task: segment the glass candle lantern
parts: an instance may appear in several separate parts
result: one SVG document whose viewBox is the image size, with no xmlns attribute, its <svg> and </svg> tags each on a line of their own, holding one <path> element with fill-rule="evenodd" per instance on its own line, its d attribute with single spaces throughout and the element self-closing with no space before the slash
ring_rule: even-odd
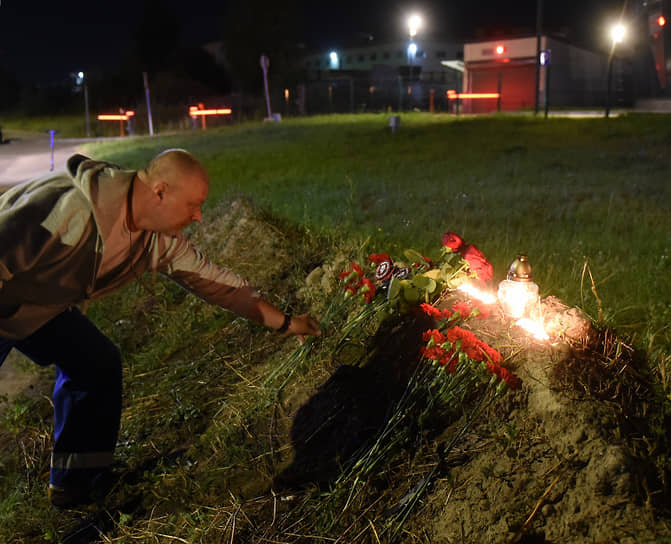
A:
<svg viewBox="0 0 671 544">
<path fill-rule="evenodd" d="M 539 299 L 539 288 L 537 284 L 533 282 L 533 278 L 530 264 L 526 255 L 520 254 L 511 265 L 506 279 L 499 284 L 498 291 L 498 298 L 505 315 L 511 318 L 518 319 L 525 317 L 532 317 L 537 310 Z"/>
</svg>

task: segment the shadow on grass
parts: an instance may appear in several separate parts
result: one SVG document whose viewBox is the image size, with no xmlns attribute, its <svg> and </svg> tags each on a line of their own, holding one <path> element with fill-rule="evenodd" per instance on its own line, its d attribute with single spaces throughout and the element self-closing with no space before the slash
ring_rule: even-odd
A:
<svg viewBox="0 0 671 544">
<path fill-rule="evenodd" d="M 357 452 L 369 445 L 388 418 L 391 410 L 404 391 L 420 356 L 419 348 L 422 344 L 422 333 L 430 323 L 421 317 L 412 316 L 380 328 L 376 335 L 364 344 L 344 344 L 334 357 L 334 362 L 340 365 L 330 378 L 298 411 L 292 427 L 291 438 L 295 453 L 294 462 L 275 478 L 273 484 L 275 490 L 299 489 L 315 484 L 326 484 L 336 478 Z"/>
</svg>

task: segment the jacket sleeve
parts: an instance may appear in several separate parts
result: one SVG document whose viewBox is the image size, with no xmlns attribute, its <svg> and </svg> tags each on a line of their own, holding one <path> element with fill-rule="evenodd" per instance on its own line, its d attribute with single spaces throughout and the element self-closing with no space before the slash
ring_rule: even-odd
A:
<svg viewBox="0 0 671 544">
<path fill-rule="evenodd" d="M 183 236 L 172 237 L 165 235 L 157 235 L 158 239 L 155 245 L 154 261 L 156 270 L 165 275 L 189 291 L 208 302 L 229 310 L 243 317 L 260 322 L 262 318 L 257 306 L 260 299 L 259 294 L 241 277 L 229 270 L 213 263 L 197 249 Z"/>
<path fill-rule="evenodd" d="M 15 191 L 11 191 L 0 199 L 0 288 L 14 277 L 39 265 L 43 267 L 61 261 L 68 252 L 73 250 L 90 230 L 90 213 L 84 208 L 78 207 L 73 210 L 70 201 L 81 199 L 77 191 L 73 189 L 64 192 L 43 190 L 27 191 L 18 186 Z"/>
</svg>

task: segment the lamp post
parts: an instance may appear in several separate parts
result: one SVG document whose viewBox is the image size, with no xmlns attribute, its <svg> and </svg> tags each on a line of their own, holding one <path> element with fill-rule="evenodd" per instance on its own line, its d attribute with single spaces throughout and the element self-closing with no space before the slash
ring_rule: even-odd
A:
<svg viewBox="0 0 671 544">
<path fill-rule="evenodd" d="M 417 14 L 413 14 L 408 17 L 407 23 L 408 27 L 409 35 L 411 39 L 414 39 L 419 29 L 422 25 L 422 21 L 421 17 Z"/>
<path fill-rule="evenodd" d="M 86 74 L 80 70 L 77 75 L 78 80 L 82 83 L 83 87 L 84 95 L 85 106 L 86 126 L 86 130 L 87 138 L 90 138 L 90 125 L 89 108 L 88 91 Z"/>
<path fill-rule="evenodd" d="M 606 100 L 605 117 L 608 118 L 610 114 L 611 104 L 612 82 L 613 63 L 615 50 L 617 44 L 622 42 L 626 33 L 625 27 L 621 24 L 616 24 L 611 29 L 611 47 L 608 60 L 607 79 L 607 87 Z"/>
<path fill-rule="evenodd" d="M 414 42 L 415 37 L 418 31 L 422 25 L 422 18 L 417 14 L 411 14 L 407 20 L 408 32 L 410 40 L 407 50 L 408 56 L 408 64 L 411 65 L 417 51 L 417 46 Z"/>
<path fill-rule="evenodd" d="M 422 17 L 418 14 L 415 13 L 410 15 L 407 19 L 407 24 L 409 39 L 409 43 L 407 49 L 407 57 L 409 69 L 408 70 L 408 86 L 413 80 L 413 72 L 414 60 L 418 51 L 418 47 L 415 42 L 415 38 L 423 23 Z M 400 103 L 399 105 L 399 111 L 400 109 Z"/>
</svg>

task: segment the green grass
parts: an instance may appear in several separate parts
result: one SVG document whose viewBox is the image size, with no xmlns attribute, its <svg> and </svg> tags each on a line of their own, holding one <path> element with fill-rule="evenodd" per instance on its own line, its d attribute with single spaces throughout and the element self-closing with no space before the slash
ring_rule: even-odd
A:
<svg viewBox="0 0 671 544">
<path fill-rule="evenodd" d="M 85 114 L 79 115 L 63 114 L 59 115 L 32 117 L 27 117 L 16 115 L 10 115 L 6 114 L 0 117 L 0 126 L 4 130 L 9 130 L 35 132 L 42 132 L 53 129 L 58 131 L 56 137 L 65 138 L 77 138 L 86 137 L 86 127 Z M 113 132 L 109 135 L 116 135 Z M 91 121 L 95 123 L 95 119 Z"/>
<path fill-rule="evenodd" d="M 175 145 L 191 150 L 204 161 L 213 178 L 209 206 L 234 194 L 243 194 L 282 217 L 319 232 L 333 232 L 342 237 L 371 237 L 373 247 L 391 252 L 411 247 L 435 255 L 442 232 L 452 229 L 480 247 L 494 264 L 497 278 L 502 279 L 517 252 L 528 252 L 543 295 L 554 294 L 570 304 L 582 305 L 595 318 L 599 313 L 589 283 L 582 283 L 585 262 L 590 266 L 607 324 L 632 333 L 641 342 L 652 335 L 666 343 L 671 337 L 665 329 L 671 315 L 671 288 L 666 280 L 669 271 L 671 190 L 667 182 L 671 170 L 666 151 L 671 143 L 671 129 L 665 116 L 630 116 L 614 119 L 535 119 L 527 117 L 489 117 L 473 119 L 416 114 L 403 116 L 402 129 L 394 136 L 389 133 L 384 115 L 322 117 L 286 121 L 279 125 L 248 125 L 193 135 L 103 144 L 89 149 L 92 154 L 137 167 L 162 148 Z"/>
<path fill-rule="evenodd" d="M 670 257 L 671 227 L 668 148 L 671 143 L 671 126 L 665 116 L 629 116 L 613 119 L 541 119 L 507 116 L 474 118 L 403 114 L 401 131 L 391 136 L 385 115 L 334 116 L 284 120 L 281 124 L 252 124 L 166 137 L 138 138 L 89 145 L 85 152 L 136 169 L 165 147 L 184 147 L 200 158 L 212 175 L 205 224 L 192 230 L 195 241 L 209 256 L 243 274 L 278 306 L 321 313 L 324 301 L 298 295 L 313 268 L 340 256 L 343 263 L 356 254 L 383 251 L 396 255 L 410 246 L 430 256 L 437 256 L 443 231 L 453 230 L 481 248 L 495 266 L 495 280 L 503 279 L 517 252 L 528 253 L 543 296 L 553 295 L 581 307 L 647 355 L 661 392 L 671 393 L 671 333 L 667 325 L 671 317 Z M 287 447 L 295 411 L 326 381 L 336 363 L 328 338 L 338 331 L 329 329 L 312 355 L 311 367 L 295 375 L 281 395 L 263 384 L 265 377 L 291 353 L 296 344 L 204 304 L 167 281 L 146 279 L 90 307 L 89 315 L 121 348 L 124 355 L 124 412 L 117 456 L 133 475 L 132 485 L 117 490 L 106 530 L 121 542 L 153 542 L 166 533 L 190 542 L 218 542 L 237 523 L 241 543 L 251 525 L 268 526 L 268 512 L 287 512 L 287 503 L 274 504 L 267 485 L 291 460 Z M 21 398 L 4 411 L 0 433 L 11 440 L 0 445 L 0 537 L 27 542 L 57 541 L 77 526 L 77 516 L 53 514 L 44 498 L 45 470 L 48 465 L 50 405 L 42 398 Z M 229 239 L 233 226 L 223 220 L 228 204 L 242 195 L 261 208 L 265 226 L 259 238 Z M 317 489 L 298 496 L 306 512 L 320 504 Z M 322 511 L 314 525 L 335 523 L 339 512 Z M 239 510 L 246 499 L 245 523 Z"/>
</svg>

